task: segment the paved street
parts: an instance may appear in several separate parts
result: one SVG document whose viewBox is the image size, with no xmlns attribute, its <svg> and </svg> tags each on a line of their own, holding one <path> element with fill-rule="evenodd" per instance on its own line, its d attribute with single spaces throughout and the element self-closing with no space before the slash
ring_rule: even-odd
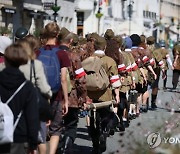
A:
<svg viewBox="0 0 180 154">
<path fill-rule="evenodd" d="M 107 148 L 106 152 L 103 153 L 106 154 L 112 153 L 129 154 L 131 153 L 136 154 L 143 154 L 147 153 L 146 149 L 150 149 L 148 146 L 146 139 L 148 134 L 152 133 L 153 132 L 159 132 L 161 133 L 161 137 L 165 137 L 164 131 L 165 127 L 165 124 L 167 128 L 167 125 L 168 121 L 172 122 L 175 118 L 177 124 L 178 123 L 176 128 L 172 130 L 172 134 L 180 134 L 180 130 L 179 125 L 180 117 L 179 113 L 176 113 L 168 111 L 167 108 L 169 109 L 173 108 L 175 110 L 179 110 L 180 104 L 180 90 L 178 86 L 178 91 L 174 92 L 173 93 L 170 89 L 164 90 L 166 91 L 162 90 L 162 80 L 159 85 L 160 89 L 159 93 L 158 98 L 157 97 L 158 102 L 157 104 L 159 108 L 155 111 L 148 111 L 148 113 L 142 113 L 139 118 L 135 119 L 136 120 L 131 121 L 130 126 L 131 127 L 127 128 L 124 134 L 118 132 L 113 136 L 108 138 L 107 143 Z M 87 154 L 91 153 L 92 148 L 92 144 L 87 134 L 85 119 L 81 118 L 80 119 L 78 129 L 77 138 L 75 142 L 74 149 L 75 147 L 74 153 L 83 154 Z M 167 87 L 169 88 L 173 87 L 171 85 L 172 75 L 172 71 L 168 71 L 168 78 Z M 154 150 L 161 150 L 161 148 L 157 148 Z M 167 152 L 167 154 L 171 154 L 170 152 Z M 173 152 L 172 154 L 177 154 Z M 169 118 L 173 118 L 172 120 Z M 180 149 L 180 145 L 179 143 L 179 147 Z M 145 151 L 142 150 L 144 149 Z"/>
</svg>

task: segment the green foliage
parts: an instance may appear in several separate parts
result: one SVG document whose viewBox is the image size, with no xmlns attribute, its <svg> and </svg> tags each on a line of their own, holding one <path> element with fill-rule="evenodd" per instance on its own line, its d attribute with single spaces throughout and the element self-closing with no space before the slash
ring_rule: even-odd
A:
<svg viewBox="0 0 180 154">
<path fill-rule="evenodd" d="M 51 7 L 52 10 L 57 13 L 60 9 L 62 7 L 55 5 Z"/>
<path fill-rule="evenodd" d="M 96 13 L 96 17 L 99 18 L 100 18 L 104 15 L 101 13 Z"/>
<path fill-rule="evenodd" d="M 2 35 L 7 34 L 11 34 L 11 29 L 10 29 L 6 27 L 0 27 L 0 34 Z"/>
<path fill-rule="evenodd" d="M 37 27 L 33 33 L 34 36 L 38 38 L 40 35 L 40 29 L 37 29 Z"/>
</svg>

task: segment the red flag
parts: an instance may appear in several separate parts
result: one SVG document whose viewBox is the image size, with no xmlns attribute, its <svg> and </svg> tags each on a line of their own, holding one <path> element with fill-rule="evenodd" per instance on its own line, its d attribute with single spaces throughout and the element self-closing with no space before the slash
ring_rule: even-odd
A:
<svg viewBox="0 0 180 154">
<path fill-rule="evenodd" d="M 104 4 L 105 3 L 107 7 L 109 3 L 109 0 L 99 0 L 99 4 L 100 6 Z"/>
</svg>

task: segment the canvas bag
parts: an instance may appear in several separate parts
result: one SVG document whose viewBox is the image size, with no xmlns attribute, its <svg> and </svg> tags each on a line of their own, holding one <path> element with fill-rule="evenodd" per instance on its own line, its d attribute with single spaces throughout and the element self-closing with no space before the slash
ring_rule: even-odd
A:
<svg viewBox="0 0 180 154">
<path fill-rule="evenodd" d="M 105 90 L 109 85 L 109 79 L 107 74 L 104 68 L 103 67 L 103 63 L 101 59 L 96 56 L 94 57 L 90 57 L 86 58 L 83 62 L 82 60 L 82 65 L 87 75 L 86 76 L 86 84 L 87 90 L 92 91 L 98 91 Z"/>
<path fill-rule="evenodd" d="M 57 52 L 61 50 L 60 49 L 56 47 L 57 48 L 52 48 L 49 50 L 44 49 L 46 48 L 40 48 L 40 53 L 38 57 L 38 61 L 39 59 L 43 64 L 45 71 L 46 76 L 49 84 L 51 87 L 52 92 L 54 92 L 54 93 L 58 91 L 59 90 L 61 85 L 60 74 L 61 67 L 57 56 Z"/>
<path fill-rule="evenodd" d="M 10 102 L 15 96 L 22 88 L 26 83 L 28 81 L 24 81 L 14 93 L 7 101 L 6 103 L 3 103 L 0 97 L 0 146 L 1 144 L 12 143 L 13 141 L 13 134 L 19 121 L 21 116 L 23 112 L 23 110 L 21 110 L 21 111 L 17 117 L 16 121 L 15 122 L 14 124 L 14 116 L 9 106 L 8 105 Z"/>
<path fill-rule="evenodd" d="M 35 68 L 34 60 L 31 60 L 30 75 L 30 80 L 32 83 L 32 78 L 33 76 L 31 75 L 34 75 L 35 83 L 36 98 L 37 98 L 39 112 L 39 116 L 40 120 L 45 122 L 49 120 L 52 120 L 53 118 L 53 113 L 52 108 L 50 104 L 47 99 L 48 98 L 46 98 L 43 96 L 38 88 L 37 83 L 37 79 L 36 75 Z"/>
</svg>

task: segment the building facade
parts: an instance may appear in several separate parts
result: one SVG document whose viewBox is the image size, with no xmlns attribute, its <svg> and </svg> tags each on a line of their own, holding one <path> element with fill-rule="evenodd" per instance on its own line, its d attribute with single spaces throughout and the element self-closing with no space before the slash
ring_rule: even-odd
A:
<svg viewBox="0 0 180 154">
<path fill-rule="evenodd" d="M 13 4 L 12 0 L 1 0 L 0 3 L 0 31 L 1 35 L 8 34 L 8 33 L 12 33 L 13 23 L 13 19 L 15 12 L 16 14 L 16 9 L 13 5 Z"/>
<path fill-rule="evenodd" d="M 179 38 L 180 30 L 179 32 L 180 24 L 180 1 L 178 0 L 159 0 L 160 2 L 160 26 L 161 24 L 160 31 L 160 39 L 162 40 L 166 40 L 166 41 L 170 39 L 174 41 L 177 41 Z"/>
<path fill-rule="evenodd" d="M 180 0 L 0 0 L 0 27 L 5 27 L 9 29 L 14 33 L 18 27 L 22 26 L 27 28 L 31 33 L 37 32 L 46 24 L 51 21 L 56 21 L 62 27 L 66 27 L 71 31 L 83 36 L 89 33 L 96 32 L 102 35 L 109 28 L 113 29 L 115 34 L 128 35 L 135 33 L 139 34 L 143 34 L 147 36 L 154 35 L 157 39 L 157 41 L 161 39 L 167 40 L 168 39 L 176 40 L 179 38 L 180 8 Z M 61 8 L 55 14 L 51 7 L 56 5 Z"/>
</svg>

